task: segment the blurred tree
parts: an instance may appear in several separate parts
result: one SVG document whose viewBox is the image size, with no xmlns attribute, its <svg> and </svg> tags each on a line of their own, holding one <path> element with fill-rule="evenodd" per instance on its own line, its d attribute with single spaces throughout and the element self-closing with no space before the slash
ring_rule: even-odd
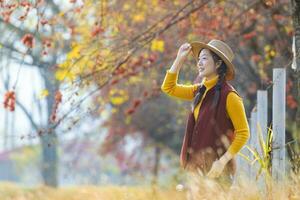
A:
<svg viewBox="0 0 300 200">
<path fill-rule="evenodd" d="M 293 50 L 292 76 L 292 80 L 288 80 L 287 89 L 292 91 L 292 95 L 288 95 L 287 99 L 287 103 L 289 107 L 293 107 L 294 108 L 292 124 L 293 130 L 292 128 L 293 133 L 292 135 L 294 140 L 296 140 L 296 143 L 289 145 L 288 151 L 291 156 L 291 160 L 293 172 L 299 173 L 300 165 L 300 106 L 299 108 L 300 102 L 300 0 L 291 0 L 291 10 L 293 22 L 293 27 L 294 31 L 292 48 Z M 294 84 L 297 87 L 293 87 Z"/>
<path fill-rule="evenodd" d="M 51 37 L 55 38 L 55 35 L 49 36 L 54 29 L 55 31 L 55 22 L 51 28 L 43 26 L 50 23 L 45 23 L 47 17 L 51 18 L 60 12 L 60 7 L 50 0 L 46 2 L 42 1 L 29 2 L 27 1 L 10 1 L 8 2 L 1 2 L 1 18 L 0 18 L 2 37 L 1 41 L 2 53 L 2 57 L 6 59 L 11 59 L 20 64 L 17 74 L 17 80 L 11 81 L 11 84 L 6 86 L 6 90 L 16 90 L 20 71 L 20 67 L 29 66 L 39 68 L 44 85 L 49 94 L 46 99 L 47 105 L 46 111 L 49 120 L 51 115 L 52 109 L 54 102 L 54 93 L 58 90 L 59 82 L 54 79 L 54 72 L 53 66 L 55 66 L 57 57 L 60 53 L 59 51 L 69 51 L 68 46 L 56 49 L 51 56 L 49 56 L 50 52 L 56 48 L 51 49 L 52 42 L 49 41 Z M 57 137 L 53 125 L 46 121 L 39 124 L 35 121 L 29 110 L 23 104 L 22 99 L 16 99 L 16 103 L 23 111 L 28 118 L 35 132 L 35 136 L 40 136 L 42 150 L 43 160 L 41 168 L 43 180 L 46 185 L 57 187 L 58 183 L 57 178 Z M 45 9 L 50 9 L 52 13 L 51 15 L 45 15 Z"/>
<path fill-rule="evenodd" d="M 2 22 L 5 26 L 4 30 L 13 30 L 14 41 L 22 42 L 23 46 L 32 49 L 24 54 L 31 56 L 34 66 L 39 66 L 44 77 L 46 89 L 50 92 L 47 97 L 48 109 L 48 117 L 55 119 L 53 124 L 47 124 L 44 128 L 52 134 L 43 134 L 42 144 L 45 150 L 44 155 L 49 171 L 44 171 L 44 176 L 47 184 L 57 185 L 55 178 L 56 171 L 55 164 L 57 160 L 56 151 L 56 142 L 47 147 L 50 140 L 56 141 L 55 129 L 62 122 L 66 123 L 69 115 L 75 112 L 79 118 L 88 113 L 79 111 L 80 106 L 86 99 L 93 98 L 95 107 L 90 108 L 97 118 L 104 109 L 104 105 L 114 104 L 116 112 L 109 117 L 110 127 L 108 141 L 113 143 L 126 135 L 133 132 L 129 127 L 134 129 L 143 130 L 149 141 L 156 143 L 160 140 L 167 147 L 178 150 L 180 139 L 171 134 L 177 131 L 181 133 L 183 122 L 177 123 L 175 119 L 183 119 L 186 113 L 173 108 L 182 108 L 183 103 L 173 104 L 159 96 L 161 82 L 167 69 L 175 58 L 178 47 L 184 42 L 196 40 L 207 42 L 213 38 L 217 38 L 226 41 L 235 51 L 234 63 L 236 67 L 237 76 L 233 83 L 244 97 L 248 116 L 255 104 L 256 89 L 269 89 L 272 84 L 271 78 L 273 67 L 288 67 L 292 50 L 285 48 L 291 46 L 292 27 L 291 18 L 289 14 L 289 1 L 285 0 L 228 1 L 196 0 L 187 1 L 181 0 L 170 1 L 150 0 L 128 1 L 100 1 L 86 0 L 83 4 L 78 1 L 70 1 L 65 5 L 56 4 L 52 1 L 36 1 L 35 4 L 25 1 L 7 5 L 1 2 L 1 6 L 7 9 L 2 14 Z M 20 21 L 25 20 L 30 9 L 36 10 L 39 21 L 28 29 L 23 26 L 17 26 L 10 21 L 10 16 L 16 8 L 22 8 L 23 14 L 17 17 Z M 60 88 L 63 96 L 72 88 L 74 92 L 64 103 L 71 102 L 71 106 L 60 118 L 56 118 L 58 101 L 53 100 L 59 85 L 65 86 Z M 182 71 L 182 77 L 185 83 L 191 83 L 196 73 L 196 62 L 190 57 Z M 295 95 L 291 89 L 287 94 L 289 99 L 287 116 L 292 119 L 295 109 Z M 26 63 L 23 50 L 16 49 L 12 42 L 2 41 L 3 47 L 20 53 L 21 61 Z M 80 91 L 88 92 L 86 96 L 81 95 Z M 120 160 L 124 159 L 123 154 L 118 154 Z M 294 81 L 289 76 L 288 84 Z M 54 176 L 45 176 L 52 171 Z M 21 103 L 17 98 L 17 104 L 21 107 Z M 41 126 L 35 125 L 37 131 Z M 108 145 L 110 149 L 114 149 L 112 145 Z M 144 118 L 145 113 L 150 117 Z M 161 151 L 157 149 L 157 156 Z"/>
</svg>

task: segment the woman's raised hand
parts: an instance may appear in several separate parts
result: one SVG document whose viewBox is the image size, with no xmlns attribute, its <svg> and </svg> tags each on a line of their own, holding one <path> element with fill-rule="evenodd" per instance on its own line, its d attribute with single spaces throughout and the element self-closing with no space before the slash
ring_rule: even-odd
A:
<svg viewBox="0 0 300 200">
<path fill-rule="evenodd" d="M 181 45 L 178 51 L 177 55 L 177 59 L 182 60 L 182 61 L 185 60 L 191 50 L 191 45 L 189 43 L 185 43 Z"/>
<path fill-rule="evenodd" d="M 185 60 L 187 56 L 191 49 L 191 45 L 189 43 L 185 43 L 181 45 L 178 51 L 177 56 L 172 65 L 170 69 L 170 72 L 175 73 L 177 73 L 181 68 L 182 67 Z"/>
</svg>

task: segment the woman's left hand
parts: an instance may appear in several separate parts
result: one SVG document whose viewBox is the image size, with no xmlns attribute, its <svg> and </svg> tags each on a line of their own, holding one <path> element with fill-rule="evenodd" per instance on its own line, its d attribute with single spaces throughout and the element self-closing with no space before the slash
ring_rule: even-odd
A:
<svg viewBox="0 0 300 200">
<path fill-rule="evenodd" d="M 220 176 L 226 164 L 225 164 L 219 160 L 215 160 L 217 161 L 214 161 L 210 170 L 207 175 L 210 178 L 215 178 Z"/>
<path fill-rule="evenodd" d="M 211 178 L 215 178 L 221 175 L 222 172 L 226 164 L 232 159 L 234 155 L 233 155 L 227 151 L 219 160 L 214 161 L 210 170 L 207 175 L 207 176 Z"/>
</svg>

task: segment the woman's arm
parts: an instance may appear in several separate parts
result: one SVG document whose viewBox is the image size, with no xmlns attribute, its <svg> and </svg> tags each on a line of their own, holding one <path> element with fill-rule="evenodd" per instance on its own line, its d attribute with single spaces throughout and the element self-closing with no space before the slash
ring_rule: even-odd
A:
<svg viewBox="0 0 300 200">
<path fill-rule="evenodd" d="M 235 136 L 233 141 L 224 155 L 219 159 L 224 165 L 234 157 L 247 142 L 250 136 L 250 132 L 248 123 L 244 107 L 242 98 L 237 94 L 234 92 L 230 92 L 227 97 L 226 102 L 226 109 L 229 116 L 232 122 L 233 123 Z"/>
<path fill-rule="evenodd" d="M 194 92 L 197 88 L 198 84 L 191 85 L 187 85 L 179 84 L 177 83 L 179 72 L 190 50 L 190 46 L 187 42 L 180 47 L 177 56 L 170 69 L 166 70 L 166 74 L 163 82 L 161 86 L 161 90 L 165 93 L 171 96 L 181 98 L 179 99 L 188 100 L 192 100 L 194 96 Z"/>
<path fill-rule="evenodd" d="M 181 99 L 190 101 L 193 100 L 194 96 L 194 93 L 197 89 L 197 84 L 191 85 L 187 85 L 179 84 L 177 83 L 178 77 L 179 72 L 173 73 L 169 70 L 167 70 L 166 73 L 166 75 L 163 82 L 161 86 L 161 90 L 165 93 L 171 96 L 176 97 Z"/>
<path fill-rule="evenodd" d="M 231 119 L 232 123 L 233 123 L 235 136 L 233 141 L 231 145 L 229 146 L 228 151 L 229 152 L 233 155 L 237 154 L 240 150 L 247 142 L 250 136 L 250 132 L 248 123 L 244 107 L 242 98 L 239 96 L 234 92 L 230 92 L 227 97 L 226 104 L 227 113 Z"/>
</svg>

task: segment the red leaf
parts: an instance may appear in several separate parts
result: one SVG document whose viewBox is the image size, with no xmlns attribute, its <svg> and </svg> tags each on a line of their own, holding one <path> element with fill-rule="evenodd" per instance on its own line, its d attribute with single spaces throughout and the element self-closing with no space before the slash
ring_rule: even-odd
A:
<svg viewBox="0 0 300 200">
<path fill-rule="evenodd" d="M 133 108 L 135 108 L 139 106 L 141 102 L 141 100 L 140 99 L 136 99 L 133 104 Z"/>
<path fill-rule="evenodd" d="M 22 43 L 29 48 L 32 48 L 34 44 L 34 39 L 32 34 L 27 34 L 25 35 L 24 35 L 22 39 Z"/>
<path fill-rule="evenodd" d="M 55 99 L 56 103 L 61 103 L 62 99 L 62 95 L 60 91 L 57 91 L 55 95 Z"/>
<path fill-rule="evenodd" d="M 94 37 L 99 34 L 104 32 L 104 29 L 98 25 L 96 26 L 92 29 L 91 36 Z"/>
<path fill-rule="evenodd" d="M 256 32 L 254 31 L 251 32 L 243 35 L 243 38 L 247 40 L 248 40 L 256 36 Z"/>
<path fill-rule="evenodd" d="M 129 109 L 125 111 L 127 112 L 124 112 L 128 115 L 129 115 L 133 114 L 135 110 L 132 108 Z"/>
<path fill-rule="evenodd" d="M 15 110 L 15 92 L 13 91 L 7 91 L 5 94 L 4 98 L 4 102 L 3 102 L 5 110 L 6 109 L 7 109 L 12 112 Z"/>
</svg>

